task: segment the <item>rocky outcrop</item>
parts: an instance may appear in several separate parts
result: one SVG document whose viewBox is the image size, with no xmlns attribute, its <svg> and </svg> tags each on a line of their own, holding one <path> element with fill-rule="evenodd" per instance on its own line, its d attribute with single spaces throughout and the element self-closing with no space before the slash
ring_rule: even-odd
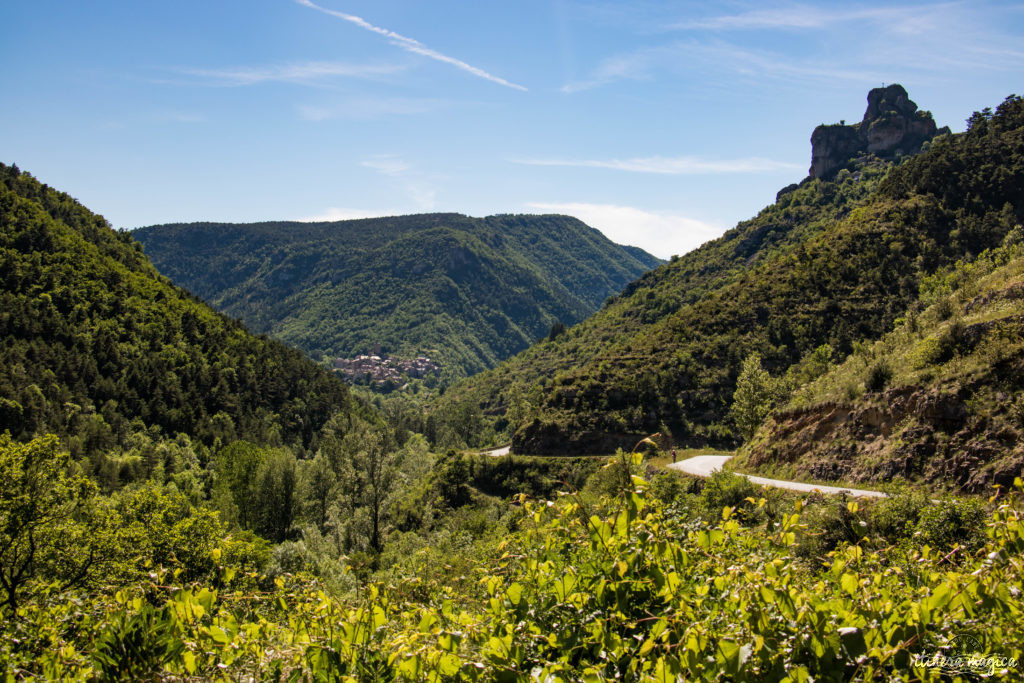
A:
<svg viewBox="0 0 1024 683">
<path fill-rule="evenodd" d="M 930 112 L 920 110 L 900 84 L 894 84 L 886 87 L 873 89 L 869 92 L 867 109 L 861 122 L 856 125 L 835 124 L 818 126 L 812 133 L 812 164 L 808 172 L 814 178 L 829 178 L 856 156 L 869 153 L 882 158 L 891 158 L 918 153 L 924 143 L 938 135 L 950 132 L 948 127 L 938 129 Z"/>
</svg>

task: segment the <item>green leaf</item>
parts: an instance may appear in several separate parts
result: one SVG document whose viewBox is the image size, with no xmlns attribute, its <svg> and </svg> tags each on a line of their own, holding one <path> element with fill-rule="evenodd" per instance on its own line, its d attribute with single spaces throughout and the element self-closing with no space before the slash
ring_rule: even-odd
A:
<svg viewBox="0 0 1024 683">
<path fill-rule="evenodd" d="M 506 595 L 510 601 L 514 606 L 518 606 L 522 597 L 523 587 L 518 583 L 512 583 L 506 590 Z"/>
<path fill-rule="evenodd" d="M 852 596 L 856 596 L 858 591 L 859 581 L 858 577 L 856 575 L 849 573 L 844 573 L 842 576 L 840 581 L 842 589 Z"/>
<path fill-rule="evenodd" d="M 438 669 L 442 675 L 449 676 L 455 676 L 459 671 L 461 667 L 461 661 L 459 657 L 453 653 L 447 652 L 440 657 L 438 664 Z"/>
</svg>

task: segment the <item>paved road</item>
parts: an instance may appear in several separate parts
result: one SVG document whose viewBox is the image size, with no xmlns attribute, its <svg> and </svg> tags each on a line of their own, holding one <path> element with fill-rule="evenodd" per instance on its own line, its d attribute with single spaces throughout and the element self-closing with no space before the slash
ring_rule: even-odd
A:
<svg viewBox="0 0 1024 683">
<path fill-rule="evenodd" d="M 855 497 L 874 497 L 885 498 L 887 494 L 875 491 L 811 484 L 766 478 L 738 473 L 748 478 L 752 483 L 804 492 L 818 491 L 831 494 L 845 493 Z M 670 467 L 692 475 L 704 477 L 710 476 L 714 471 L 721 469 L 732 456 L 724 455 L 701 455 L 667 465 Z"/>
<path fill-rule="evenodd" d="M 500 457 L 508 455 L 510 452 L 510 446 L 507 446 L 495 449 L 487 451 L 483 451 L 483 455 L 495 457 Z"/>
</svg>

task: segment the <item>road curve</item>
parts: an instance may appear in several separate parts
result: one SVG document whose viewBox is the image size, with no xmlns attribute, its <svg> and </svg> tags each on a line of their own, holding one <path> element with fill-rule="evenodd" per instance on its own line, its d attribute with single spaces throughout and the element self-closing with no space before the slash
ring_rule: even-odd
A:
<svg viewBox="0 0 1024 683">
<path fill-rule="evenodd" d="M 842 487 L 838 487 L 772 479 L 744 474 L 736 472 L 756 484 L 803 492 L 809 492 L 818 491 L 823 493 L 834 494 L 845 493 L 850 496 L 857 497 L 869 497 L 884 498 L 888 495 L 880 492 Z M 669 467 L 696 476 L 705 477 L 709 476 L 715 471 L 721 469 L 732 456 L 724 455 L 701 455 L 667 465 Z"/>
</svg>

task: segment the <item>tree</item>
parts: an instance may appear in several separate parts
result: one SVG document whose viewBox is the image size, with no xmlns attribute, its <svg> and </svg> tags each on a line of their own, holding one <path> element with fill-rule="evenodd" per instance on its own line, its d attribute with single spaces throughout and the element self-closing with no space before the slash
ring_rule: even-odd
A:
<svg viewBox="0 0 1024 683">
<path fill-rule="evenodd" d="M 356 469 L 361 491 L 360 500 L 367 509 L 370 520 L 369 540 L 371 548 L 379 553 L 383 547 L 383 533 L 388 522 L 390 499 L 395 477 L 395 454 L 388 451 L 386 441 L 380 433 L 369 433 L 366 437 L 361 448 L 355 453 Z"/>
<path fill-rule="evenodd" d="M 752 353 L 744 361 L 733 397 L 733 403 L 730 411 L 733 419 L 745 440 L 751 439 L 758 428 L 783 395 L 783 381 L 772 378 L 768 372 L 762 368 L 760 354 Z"/>
<path fill-rule="evenodd" d="M 98 535 L 92 533 L 95 520 L 89 509 L 96 493 L 96 485 L 81 475 L 69 473 L 69 455 L 59 450 L 57 436 L 47 435 L 23 444 L 15 443 L 7 432 L 0 436 L 0 588 L 4 593 L 3 603 L 12 610 L 17 607 L 20 592 L 33 580 L 41 577 L 58 581 L 62 589 L 85 583 L 92 568 L 101 558 Z"/>
</svg>

